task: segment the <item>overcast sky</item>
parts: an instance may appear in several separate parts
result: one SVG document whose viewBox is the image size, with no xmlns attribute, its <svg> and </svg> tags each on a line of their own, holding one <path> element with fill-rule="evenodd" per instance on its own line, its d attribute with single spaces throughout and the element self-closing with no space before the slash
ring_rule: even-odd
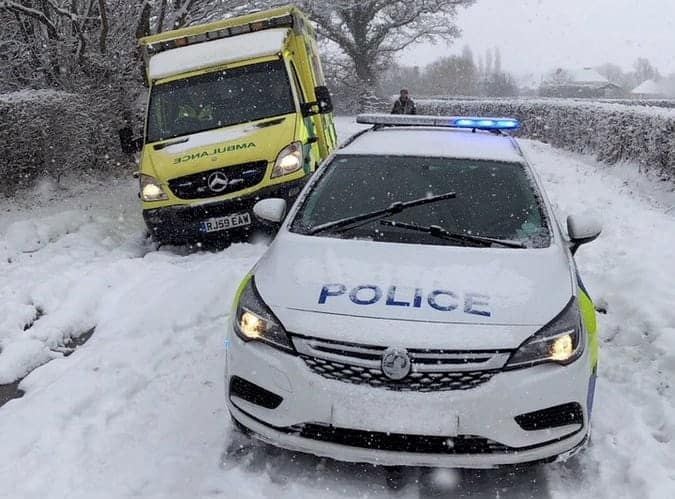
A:
<svg viewBox="0 0 675 499">
<path fill-rule="evenodd" d="M 460 10 L 458 21 L 464 35 L 450 47 L 443 43 L 436 46 L 418 46 L 409 50 L 401 60 L 404 65 L 426 64 L 441 56 L 460 52 L 465 43 L 470 46 L 476 56 L 495 46 L 500 46 L 505 69 L 521 74 L 531 72 L 542 73 L 557 67 L 579 68 L 613 62 L 629 70 L 637 57 L 647 57 L 664 74 L 675 73 L 675 0 L 478 0 L 474 6 Z"/>
</svg>

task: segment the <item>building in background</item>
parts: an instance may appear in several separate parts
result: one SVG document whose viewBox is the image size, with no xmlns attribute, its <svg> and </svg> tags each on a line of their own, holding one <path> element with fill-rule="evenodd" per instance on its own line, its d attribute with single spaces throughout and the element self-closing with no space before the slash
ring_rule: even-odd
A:
<svg viewBox="0 0 675 499">
<path fill-rule="evenodd" d="M 675 98 L 675 86 L 672 81 L 664 80 L 655 81 L 653 78 L 645 81 L 631 91 L 631 97 L 639 99 L 660 99 Z"/>
<path fill-rule="evenodd" d="M 546 76 L 539 87 L 539 95 L 543 97 L 572 98 L 618 98 L 626 96 L 626 90 L 610 81 L 593 68 L 587 68 L 568 70 L 559 68 Z"/>
</svg>

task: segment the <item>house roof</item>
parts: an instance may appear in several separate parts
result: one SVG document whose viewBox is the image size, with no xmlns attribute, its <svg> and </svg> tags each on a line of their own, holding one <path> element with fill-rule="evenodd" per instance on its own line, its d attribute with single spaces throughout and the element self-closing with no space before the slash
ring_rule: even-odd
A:
<svg viewBox="0 0 675 499">
<path fill-rule="evenodd" d="M 549 74 L 546 80 L 542 81 L 541 85 L 545 87 L 584 87 L 597 89 L 610 88 L 621 88 L 612 83 L 595 69 L 589 67 L 577 69 L 566 69 L 560 68 L 554 72 Z"/>
<path fill-rule="evenodd" d="M 631 91 L 631 94 L 652 95 L 665 95 L 666 92 L 662 85 L 651 79 L 647 80 Z"/>
<path fill-rule="evenodd" d="M 568 72 L 571 76 L 573 83 L 582 84 L 604 85 L 610 83 L 608 79 L 600 74 L 598 71 L 592 68 L 584 68 L 571 70 Z"/>
</svg>

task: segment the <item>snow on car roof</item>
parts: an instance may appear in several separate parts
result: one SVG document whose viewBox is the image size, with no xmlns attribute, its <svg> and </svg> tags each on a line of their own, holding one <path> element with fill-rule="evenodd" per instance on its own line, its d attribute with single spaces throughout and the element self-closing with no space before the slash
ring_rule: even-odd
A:
<svg viewBox="0 0 675 499">
<path fill-rule="evenodd" d="M 523 156 L 509 137 L 485 132 L 479 132 L 473 133 L 469 130 L 444 129 L 429 127 L 388 127 L 365 133 L 339 151 L 339 154 L 415 156 L 426 156 L 489 160 L 511 162 L 523 162 Z"/>
<path fill-rule="evenodd" d="M 156 54 L 150 58 L 148 69 L 149 78 L 155 80 L 183 73 L 242 60 L 277 54 L 282 51 L 289 30 L 288 28 L 266 30 L 177 48 Z"/>
</svg>

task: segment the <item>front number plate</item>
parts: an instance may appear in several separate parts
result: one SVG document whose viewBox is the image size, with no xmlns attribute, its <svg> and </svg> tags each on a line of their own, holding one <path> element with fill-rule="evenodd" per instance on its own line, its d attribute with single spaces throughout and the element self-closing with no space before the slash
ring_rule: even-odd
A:
<svg viewBox="0 0 675 499">
<path fill-rule="evenodd" d="M 224 231 L 239 227 L 247 226 L 251 224 L 251 218 L 249 213 L 242 213 L 228 216 L 212 218 L 201 222 L 200 225 L 200 231 L 206 233 Z"/>
</svg>

